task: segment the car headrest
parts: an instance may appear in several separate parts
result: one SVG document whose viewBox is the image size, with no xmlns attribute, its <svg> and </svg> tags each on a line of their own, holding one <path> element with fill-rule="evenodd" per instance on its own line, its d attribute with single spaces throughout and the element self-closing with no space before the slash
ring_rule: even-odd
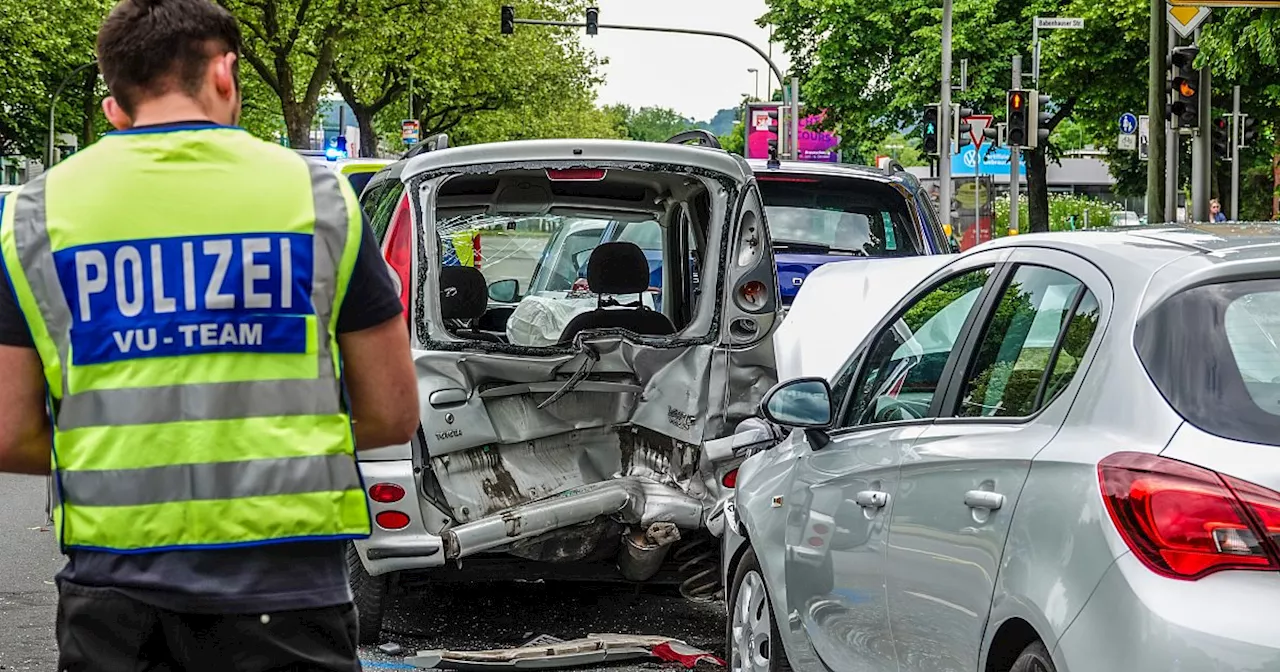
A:
<svg viewBox="0 0 1280 672">
<path fill-rule="evenodd" d="M 611 242 L 602 244 L 595 248 L 591 255 L 588 263 L 587 276 L 591 291 L 598 294 L 636 294 L 648 290 L 650 273 L 648 262 L 642 250 L 635 243 L 623 242 Z"/>
<path fill-rule="evenodd" d="M 468 266 L 443 266 L 440 272 L 440 302 L 443 319 L 475 319 L 484 315 L 488 306 L 488 293 L 485 278 L 479 269 Z"/>
</svg>

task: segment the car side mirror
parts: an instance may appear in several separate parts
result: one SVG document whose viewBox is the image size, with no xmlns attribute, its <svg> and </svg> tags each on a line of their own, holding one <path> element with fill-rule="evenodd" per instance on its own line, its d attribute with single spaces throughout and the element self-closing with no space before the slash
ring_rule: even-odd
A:
<svg viewBox="0 0 1280 672">
<path fill-rule="evenodd" d="M 767 420 L 784 427 L 810 429 L 824 429 L 830 427 L 833 421 L 833 413 L 830 387 L 826 380 L 821 378 L 801 378 L 784 382 L 774 386 L 766 395 L 762 403 L 762 413 Z"/>
<path fill-rule="evenodd" d="M 488 296 L 490 300 L 502 303 L 512 303 L 516 301 L 519 295 L 519 281 L 516 279 L 502 279 L 489 284 L 488 289 Z"/>
</svg>

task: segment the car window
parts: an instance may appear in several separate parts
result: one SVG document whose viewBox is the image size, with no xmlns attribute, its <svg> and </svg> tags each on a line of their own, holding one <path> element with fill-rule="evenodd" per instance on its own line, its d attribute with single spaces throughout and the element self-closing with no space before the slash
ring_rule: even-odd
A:
<svg viewBox="0 0 1280 672">
<path fill-rule="evenodd" d="M 1045 267 L 1027 265 L 1018 267 L 1004 291 L 985 329 L 965 382 L 957 415 L 961 417 L 1024 417 L 1032 414 L 1070 381 L 1096 326 L 1097 302 L 1079 280 L 1066 273 Z M 1058 340 L 1068 319 L 1073 320 L 1072 347 L 1054 356 Z M 1072 310 L 1082 292 L 1088 294 L 1080 302 L 1081 310 L 1072 318 Z M 1048 384 L 1052 392 L 1040 396 L 1041 382 Z M 1047 381 L 1045 374 L 1052 366 L 1053 373 Z"/>
<path fill-rule="evenodd" d="M 962 328 L 991 273 L 990 267 L 973 270 L 952 278 L 917 299 L 887 328 L 879 334 L 869 350 L 860 380 L 853 388 L 855 396 L 849 405 L 842 425 L 848 427 L 926 417 L 938 387 L 947 361 L 961 336 Z"/>
<path fill-rule="evenodd" d="M 659 251 L 663 249 L 662 234 L 662 229 L 658 222 L 654 220 L 642 222 L 630 222 L 623 225 L 621 233 L 617 237 L 617 242 L 631 242 L 644 250 Z"/>
<path fill-rule="evenodd" d="M 908 198 L 891 186 L 870 180 L 844 177 L 769 175 L 757 176 L 774 247 L 787 252 L 877 257 L 914 256 L 924 254 L 924 243 L 907 203 Z"/>
<path fill-rule="evenodd" d="M 354 172 L 347 175 L 349 182 L 357 196 L 359 196 L 375 174 L 375 172 L 365 171 Z"/>
<path fill-rule="evenodd" d="M 374 233 L 377 241 L 381 244 L 391 224 L 403 190 L 403 184 L 398 181 L 389 181 L 369 194 L 366 201 L 371 207 L 365 212 L 369 219 L 370 226 Z"/>
<path fill-rule="evenodd" d="M 1224 329 L 1231 353 L 1243 379 L 1245 388 L 1253 402 L 1264 411 L 1272 415 L 1280 415 L 1280 406 L 1277 402 L 1277 388 L 1280 384 L 1280 291 L 1264 291 L 1245 294 L 1230 301 L 1225 310 Z"/>
</svg>

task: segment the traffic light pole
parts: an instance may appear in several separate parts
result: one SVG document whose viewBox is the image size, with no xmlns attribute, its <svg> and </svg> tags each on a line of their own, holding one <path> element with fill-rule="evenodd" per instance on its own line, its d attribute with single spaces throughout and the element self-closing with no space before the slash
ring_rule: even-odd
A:
<svg viewBox="0 0 1280 672">
<path fill-rule="evenodd" d="M 1212 160 L 1211 121 L 1212 107 L 1211 68 L 1206 66 L 1200 69 L 1199 95 L 1197 97 L 1199 111 L 1197 126 L 1192 142 L 1192 201 L 1190 210 L 1191 222 L 1209 222 L 1209 202 L 1211 190 L 1211 164 Z M 1196 41 L 1198 42 L 1201 31 L 1196 29 Z"/>
<path fill-rule="evenodd" d="M 1180 143 L 1179 130 L 1172 117 L 1166 112 L 1162 95 L 1160 118 L 1164 118 L 1167 125 L 1165 156 L 1165 197 L 1164 222 L 1177 222 L 1177 202 L 1179 179 L 1178 181 L 1180 150 Z M 1166 62 L 1178 45 L 1179 40 L 1177 34 L 1169 33 L 1168 40 Z M 1165 15 L 1162 9 L 1161 16 Z"/>
<path fill-rule="evenodd" d="M 1169 32 L 1166 14 L 1166 0 L 1150 0 L 1149 84 L 1147 112 L 1148 124 L 1147 198 L 1146 203 L 1148 221 L 1153 224 L 1167 221 L 1172 214 L 1164 209 L 1165 201 L 1162 191 L 1162 171 L 1167 150 L 1166 139 L 1165 87 L 1168 37 Z"/>
<path fill-rule="evenodd" d="M 762 49 L 744 38 L 724 32 L 682 28 L 629 25 L 621 25 L 598 23 L 596 27 L 600 29 L 623 30 L 693 35 L 729 39 L 749 47 L 763 59 L 781 84 L 786 81 L 780 69 Z M 790 92 L 792 116 L 797 118 L 790 124 L 791 136 L 786 144 L 790 158 L 798 159 L 799 133 L 799 95 L 798 86 L 793 85 Z M 588 23 L 515 18 L 511 23 L 518 24 L 578 28 L 586 28 Z M 798 78 L 793 78 L 793 83 L 798 82 Z"/>
<path fill-rule="evenodd" d="M 943 6 L 941 32 L 941 86 L 938 119 L 939 179 L 939 214 L 944 225 L 950 229 L 953 237 L 960 238 L 951 223 L 952 201 L 951 162 L 952 151 L 951 144 L 951 106 L 952 32 L 952 0 L 943 0 Z"/>
<path fill-rule="evenodd" d="M 1020 163 L 1020 148 L 1010 142 L 1010 201 L 1009 234 L 1017 234 L 1019 225 L 1019 201 L 1020 179 L 1019 167 Z M 1020 55 L 1013 55 L 1012 60 L 1012 89 L 1022 89 L 1022 60 Z"/>
<path fill-rule="evenodd" d="M 1231 180 L 1231 221 L 1238 221 L 1239 217 L 1240 150 L 1242 131 L 1240 120 L 1240 113 L 1241 91 L 1240 86 L 1236 85 L 1233 90 L 1233 108 L 1230 127 L 1230 134 Z"/>
</svg>

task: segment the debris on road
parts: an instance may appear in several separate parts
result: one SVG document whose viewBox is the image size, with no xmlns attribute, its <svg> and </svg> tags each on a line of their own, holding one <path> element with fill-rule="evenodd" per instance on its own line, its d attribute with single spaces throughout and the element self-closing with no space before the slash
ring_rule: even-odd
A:
<svg viewBox="0 0 1280 672">
<path fill-rule="evenodd" d="M 378 648 L 381 653 L 391 656 L 397 656 L 403 654 L 403 648 L 399 643 L 389 642 L 380 645 Z"/>
<path fill-rule="evenodd" d="M 417 655 L 405 659 L 405 663 L 423 669 L 447 669 L 459 671 L 505 669 L 545 669 L 574 667 L 648 657 L 679 663 L 691 669 L 701 661 L 723 666 L 725 662 L 710 653 L 690 646 L 682 641 L 667 637 L 617 634 L 590 634 L 584 638 L 566 641 L 543 634 L 519 647 L 473 651 L 436 650 L 420 651 Z"/>
</svg>

